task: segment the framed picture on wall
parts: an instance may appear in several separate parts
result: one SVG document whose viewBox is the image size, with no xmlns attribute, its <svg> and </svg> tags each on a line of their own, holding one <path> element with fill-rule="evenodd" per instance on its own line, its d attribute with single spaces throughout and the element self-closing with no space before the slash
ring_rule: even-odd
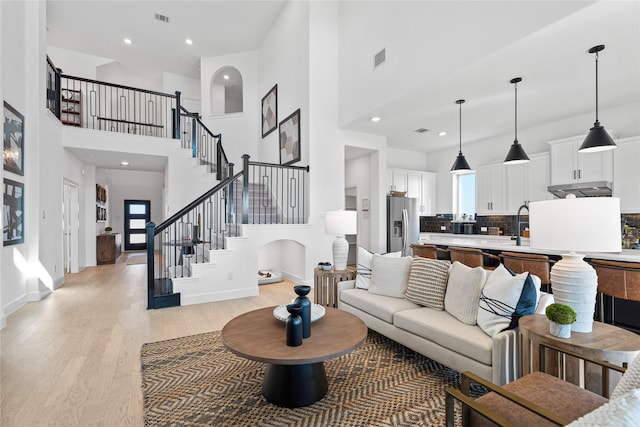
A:
<svg viewBox="0 0 640 427">
<path fill-rule="evenodd" d="M 18 244 L 24 242 L 24 184 L 22 183 L 7 179 L 4 179 L 3 222 L 3 246 Z"/>
<path fill-rule="evenodd" d="M 262 99 L 262 137 L 265 137 L 275 130 L 276 130 L 278 122 L 277 113 L 277 83 Z"/>
<path fill-rule="evenodd" d="M 282 121 L 281 121 L 279 126 L 280 140 L 280 165 L 288 165 L 296 162 L 301 159 L 300 152 L 300 109 L 298 109 Z"/>
<path fill-rule="evenodd" d="M 24 174 L 24 117 L 15 109 L 5 101 L 4 106 L 3 140 L 4 144 L 3 159 L 3 164 L 4 170 L 23 176 Z"/>
</svg>

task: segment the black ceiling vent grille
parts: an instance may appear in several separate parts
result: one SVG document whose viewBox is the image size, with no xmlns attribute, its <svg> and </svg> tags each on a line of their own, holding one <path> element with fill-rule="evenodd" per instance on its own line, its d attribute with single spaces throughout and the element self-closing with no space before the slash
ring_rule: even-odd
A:
<svg viewBox="0 0 640 427">
<path fill-rule="evenodd" d="M 386 59 L 386 49 L 382 49 L 382 50 L 375 54 L 374 57 L 374 69 L 380 66 L 385 63 Z"/>
<path fill-rule="evenodd" d="M 169 23 L 169 17 L 158 13 L 155 13 L 155 19 L 166 23 Z"/>
<path fill-rule="evenodd" d="M 419 128 L 414 131 L 414 132 L 419 133 L 423 133 L 430 132 L 430 130 L 425 128 Z"/>
</svg>

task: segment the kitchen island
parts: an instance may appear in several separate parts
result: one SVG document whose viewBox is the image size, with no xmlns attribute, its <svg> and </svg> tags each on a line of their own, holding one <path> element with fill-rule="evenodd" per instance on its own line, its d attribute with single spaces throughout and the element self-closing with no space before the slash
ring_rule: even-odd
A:
<svg viewBox="0 0 640 427">
<path fill-rule="evenodd" d="M 563 251 L 540 249 L 530 247 L 528 238 L 522 238 L 522 245 L 517 247 L 515 239 L 510 236 L 500 236 L 480 234 L 461 234 L 439 233 L 420 233 L 420 240 L 416 243 L 431 244 L 444 247 L 453 246 L 477 248 L 493 253 L 498 253 L 503 251 L 540 254 L 547 255 L 553 259 L 560 259 L 561 255 L 569 251 Z M 640 250 L 632 249 L 622 249 L 621 252 L 613 253 L 583 252 L 578 252 L 585 255 L 585 259 L 601 259 L 615 261 L 636 262 L 640 262 Z"/>
</svg>

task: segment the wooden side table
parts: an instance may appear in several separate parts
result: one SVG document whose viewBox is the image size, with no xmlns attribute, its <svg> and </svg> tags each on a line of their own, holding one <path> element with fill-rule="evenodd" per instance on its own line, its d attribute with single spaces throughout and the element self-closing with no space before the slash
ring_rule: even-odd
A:
<svg viewBox="0 0 640 427">
<path fill-rule="evenodd" d="M 355 271 L 349 269 L 345 270 L 323 270 L 319 268 L 314 268 L 314 285 L 315 293 L 314 302 L 320 305 L 337 308 L 337 284 L 342 281 L 349 280 L 354 280 L 356 275 Z"/>
<path fill-rule="evenodd" d="M 608 391 L 602 390 L 602 370 L 594 364 L 582 361 L 578 358 L 568 355 L 563 358 L 558 357 L 562 351 L 568 351 L 577 355 L 608 362 L 622 367 L 624 363 L 630 363 L 640 352 L 640 335 L 612 325 L 600 322 L 594 322 L 592 332 L 588 333 L 571 332 L 571 338 L 559 338 L 551 335 L 549 331 L 549 320 L 543 315 L 535 314 L 522 317 L 519 322 L 519 368 L 521 377 L 532 371 L 543 371 L 602 395 L 608 395 Z M 559 352 L 544 346 L 551 346 L 557 348 Z"/>
</svg>

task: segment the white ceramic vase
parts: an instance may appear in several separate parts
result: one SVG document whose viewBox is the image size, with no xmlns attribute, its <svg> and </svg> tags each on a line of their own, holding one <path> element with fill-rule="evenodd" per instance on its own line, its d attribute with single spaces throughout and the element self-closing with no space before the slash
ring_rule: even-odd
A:
<svg viewBox="0 0 640 427">
<path fill-rule="evenodd" d="M 550 321 L 550 334 L 556 337 L 563 338 L 570 338 L 571 334 L 571 324 L 560 324 L 554 321 Z"/>
<path fill-rule="evenodd" d="M 587 263 L 583 261 L 584 254 L 562 254 L 562 259 L 553 266 L 550 276 L 551 280 L 554 299 L 555 302 L 567 305 L 573 308 L 578 316 L 576 322 L 571 325 L 571 330 L 575 332 L 587 333 L 592 331 L 593 318 L 594 314 L 597 289 L 597 275 L 594 269 Z"/>
</svg>

